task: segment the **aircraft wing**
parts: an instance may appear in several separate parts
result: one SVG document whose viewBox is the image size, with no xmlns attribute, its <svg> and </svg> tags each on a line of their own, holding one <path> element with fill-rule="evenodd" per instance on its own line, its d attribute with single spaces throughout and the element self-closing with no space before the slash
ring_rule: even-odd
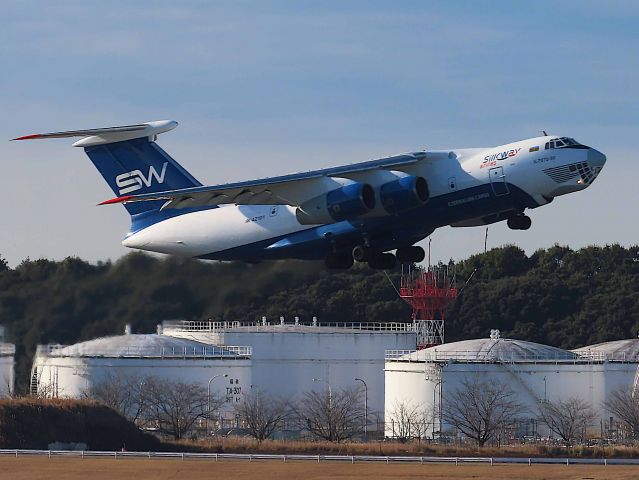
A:
<svg viewBox="0 0 639 480">
<path fill-rule="evenodd" d="M 426 152 L 415 152 L 359 163 L 319 170 L 261 179 L 218 185 L 195 187 L 177 190 L 137 195 L 123 196 L 104 201 L 99 205 L 119 203 L 165 200 L 165 205 L 161 208 L 183 208 L 196 206 L 230 204 L 248 205 L 265 204 L 299 206 L 306 201 L 339 187 L 351 180 L 374 184 L 384 183 L 380 180 L 387 177 L 391 171 L 402 171 L 426 158 Z"/>
</svg>

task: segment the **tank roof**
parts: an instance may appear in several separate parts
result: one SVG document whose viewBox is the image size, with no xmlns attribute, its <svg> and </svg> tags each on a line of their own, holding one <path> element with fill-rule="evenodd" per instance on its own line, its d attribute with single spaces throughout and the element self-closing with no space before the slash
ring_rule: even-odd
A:
<svg viewBox="0 0 639 480">
<path fill-rule="evenodd" d="M 573 352 L 555 347 L 537 343 L 514 339 L 498 338 L 483 338 L 447 343 L 412 352 L 398 352 L 394 355 L 392 351 L 387 352 L 387 358 L 402 361 L 447 361 L 470 362 L 495 362 L 502 361 L 517 362 L 555 360 L 568 360 L 579 359 L 578 355 Z"/>
<path fill-rule="evenodd" d="M 154 334 L 130 334 L 126 335 L 103 337 L 67 346 L 61 345 L 54 345 L 38 346 L 38 354 L 59 357 L 159 357 L 163 358 L 226 357 L 247 357 L 251 355 L 251 347 L 243 347 L 215 346 L 193 340 Z"/>
<path fill-rule="evenodd" d="M 625 339 L 599 343 L 578 348 L 571 351 L 581 356 L 596 360 L 629 361 L 635 361 L 639 360 L 639 337 L 632 339 Z"/>
</svg>

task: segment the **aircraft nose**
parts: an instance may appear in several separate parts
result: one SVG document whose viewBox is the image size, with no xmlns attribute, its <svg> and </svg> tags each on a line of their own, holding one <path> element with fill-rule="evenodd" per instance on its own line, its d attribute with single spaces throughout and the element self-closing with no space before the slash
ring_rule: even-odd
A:
<svg viewBox="0 0 639 480">
<path fill-rule="evenodd" d="M 593 148 L 588 148 L 587 159 L 588 164 L 592 167 L 598 167 L 599 169 L 603 167 L 606 161 L 606 156 L 599 151 Z"/>
</svg>

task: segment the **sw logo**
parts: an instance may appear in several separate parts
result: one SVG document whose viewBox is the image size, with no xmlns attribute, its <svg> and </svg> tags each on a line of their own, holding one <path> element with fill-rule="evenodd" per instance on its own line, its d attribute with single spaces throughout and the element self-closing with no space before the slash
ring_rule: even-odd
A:
<svg viewBox="0 0 639 480">
<path fill-rule="evenodd" d="M 158 184 L 164 183 L 165 175 L 168 162 L 165 162 L 160 173 L 159 174 L 153 166 L 149 166 L 149 172 L 147 177 L 139 170 L 135 170 L 118 175 L 115 180 L 117 185 L 120 189 L 118 194 L 121 196 L 128 193 L 142 189 L 143 186 L 150 187 L 154 177 Z"/>
</svg>

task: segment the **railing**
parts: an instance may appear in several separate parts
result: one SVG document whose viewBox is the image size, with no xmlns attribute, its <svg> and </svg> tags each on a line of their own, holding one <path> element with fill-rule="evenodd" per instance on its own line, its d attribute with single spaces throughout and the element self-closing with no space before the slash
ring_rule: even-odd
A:
<svg viewBox="0 0 639 480">
<path fill-rule="evenodd" d="M 241 322 L 237 321 L 227 322 L 199 321 L 166 321 L 162 324 L 164 333 L 173 332 L 215 332 L 216 330 L 235 329 L 241 329 L 247 331 L 272 330 L 279 327 L 311 327 L 321 329 L 331 328 L 348 330 L 369 331 L 412 332 L 417 332 L 417 325 L 412 323 L 392 322 L 334 322 L 330 323 L 308 322 L 297 321 L 294 323 L 272 322 Z"/>
<path fill-rule="evenodd" d="M 456 457 L 410 456 L 322 455 L 251 454 L 209 453 L 165 452 L 91 451 L 0 449 L 0 456 L 20 457 L 41 456 L 50 458 L 59 457 L 72 457 L 80 459 L 89 458 L 108 458 L 119 459 L 132 458 L 189 460 L 190 459 L 208 459 L 213 461 L 228 460 L 261 461 L 276 461 L 285 463 L 291 461 L 304 461 L 317 463 L 328 462 L 363 463 L 363 462 L 428 464 L 433 463 L 461 465 L 466 464 L 521 464 L 525 465 L 542 464 L 553 464 L 568 465 L 577 464 L 600 465 L 639 465 L 639 459 L 625 458 L 587 458 L 579 457 L 575 458 L 525 457 Z"/>
<path fill-rule="evenodd" d="M 417 352 L 414 350 L 393 350 L 385 350 L 385 360 L 411 360 L 407 356 L 411 354 Z M 408 358 L 401 358 L 406 356 Z M 418 359 L 413 359 L 416 361 Z"/>
<path fill-rule="evenodd" d="M 561 353 L 557 353 L 554 355 L 544 355 L 520 353 L 510 355 L 506 354 L 486 353 L 474 351 L 434 351 L 430 352 L 422 351 L 417 352 L 404 350 L 385 350 L 385 359 L 388 361 L 398 361 L 419 362 L 430 361 L 453 362 L 457 361 L 486 363 L 497 362 L 584 362 L 588 361 L 571 352 Z"/>
<path fill-rule="evenodd" d="M 50 345 L 38 345 L 37 350 L 38 355 L 54 357 L 74 357 L 74 356 L 120 358 L 162 358 L 166 359 L 185 358 L 233 358 L 250 357 L 252 353 L 252 346 L 226 346 L 222 347 L 210 346 L 174 347 L 143 347 L 103 348 L 98 350 L 93 347 L 87 348 L 76 346 L 67 346 L 56 344 Z"/>
<path fill-rule="evenodd" d="M 582 363 L 595 363 L 612 362 L 639 363 L 639 355 L 628 355 L 624 353 L 614 354 L 603 352 L 588 351 L 584 352 L 569 352 L 544 355 L 519 353 L 510 355 L 506 354 L 492 353 L 485 354 L 477 351 L 440 351 L 426 352 L 422 351 L 418 354 L 413 350 L 385 350 L 385 357 L 386 361 L 401 361 L 416 362 L 433 361 L 452 362 L 456 361 L 489 363 L 498 361 L 503 362 L 559 362 Z"/>
<path fill-rule="evenodd" d="M 0 343 L 0 356 L 14 355 L 15 353 L 15 345 L 8 343 Z"/>
<path fill-rule="evenodd" d="M 615 362 L 634 363 L 639 361 L 639 353 L 632 354 L 628 354 L 625 352 L 614 353 L 597 351 L 582 350 L 575 352 L 579 357 L 587 359 L 594 362 Z"/>
</svg>

